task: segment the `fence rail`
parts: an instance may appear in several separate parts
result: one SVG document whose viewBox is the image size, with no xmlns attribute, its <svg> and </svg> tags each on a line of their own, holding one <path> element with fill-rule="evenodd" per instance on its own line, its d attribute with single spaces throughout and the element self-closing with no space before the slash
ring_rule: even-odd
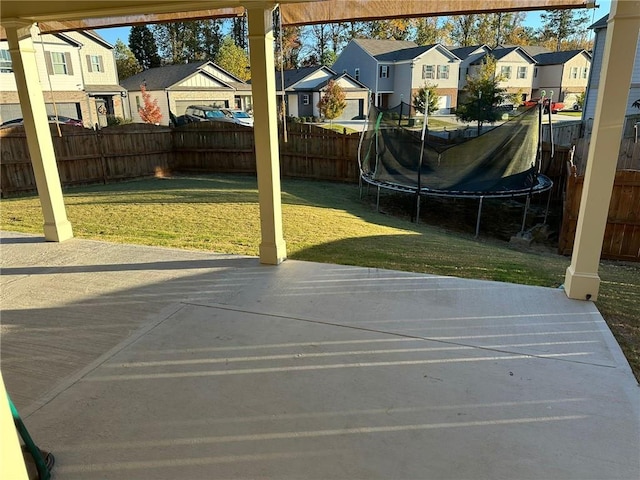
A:
<svg viewBox="0 0 640 480">
<path fill-rule="evenodd" d="M 640 261 L 640 171 L 630 170 L 621 170 L 616 172 L 612 196 L 610 204 L 602 251 L 602 258 Z M 580 176 L 575 165 L 569 165 L 562 228 L 560 233 L 558 249 L 560 254 L 568 255 L 572 253 L 577 224 L 577 219 L 584 182 L 584 176 Z"/>
</svg>

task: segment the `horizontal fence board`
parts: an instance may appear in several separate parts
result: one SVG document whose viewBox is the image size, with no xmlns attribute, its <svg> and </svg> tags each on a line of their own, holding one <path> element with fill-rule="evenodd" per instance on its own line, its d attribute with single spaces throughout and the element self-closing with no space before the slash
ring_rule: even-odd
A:
<svg viewBox="0 0 640 480">
<path fill-rule="evenodd" d="M 640 171 L 634 170 L 621 170 L 616 172 L 602 247 L 602 258 L 636 261 L 640 261 Z M 570 164 L 563 215 L 563 219 L 558 246 L 559 254 L 568 255 L 572 253 L 582 190 L 584 185 L 584 177 L 578 175 L 576 166 Z"/>
</svg>

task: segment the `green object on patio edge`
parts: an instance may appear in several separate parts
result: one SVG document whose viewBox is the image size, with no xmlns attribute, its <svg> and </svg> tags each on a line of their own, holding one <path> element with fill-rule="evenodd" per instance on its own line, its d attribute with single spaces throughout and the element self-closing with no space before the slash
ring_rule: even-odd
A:
<svg viewBox="0 0 640 480">
<path fill-rule="evenodd" d="M 18 412 L 9 395 L 7 395 L 9 405 L 11 410 L 15 425 L 27 449 L 34 459 L 38 474 L 39 480 L 48 480 L 51 478 L 50 469 L 53 465 L 54 459 L 53 454 L 47 452 L 46 456 L 49 458 L 50 466 L 48 466 L 43 456 L 43 452 L 36 446 L 26 428 Z"/>
</svg>

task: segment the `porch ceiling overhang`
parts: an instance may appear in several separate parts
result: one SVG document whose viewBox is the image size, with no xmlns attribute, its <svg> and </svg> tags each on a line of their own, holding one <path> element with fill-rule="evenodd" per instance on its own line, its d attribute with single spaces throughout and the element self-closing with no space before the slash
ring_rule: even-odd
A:
<svg viewBox="0 0 640 480">
<path fill-rule="evenodd" d="M 42 32 L 103 28 L 117 26 L 191 20 L 195 19 L 232 17 L 242 15 L 245 7 L 273 6 L 277 3 L 281 4 L 283 24 L 292 25 L 336 22 L 348 20 L 369 20 L 389 18 L 435 16 L 479 12 L 523 11 L 568 8 L 585 8 L 594 6 L 594 0 L 495 0 L 488 2 L 481 0 L 407 0 L 400 2 L 396 0 L 284 0 L 276 1 L 244 0 L 96 0 L 90 1 L 28 0 L 3 0 L 0 22 L 19 20 L 38 22 Z"/>
</svg>

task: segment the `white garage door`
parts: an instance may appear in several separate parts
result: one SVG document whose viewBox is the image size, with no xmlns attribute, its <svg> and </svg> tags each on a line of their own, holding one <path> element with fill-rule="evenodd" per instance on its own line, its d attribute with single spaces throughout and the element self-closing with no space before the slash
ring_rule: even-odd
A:
<svg viewBox="0 0 640 480">
<path fill-rule="evenodd" d="M 438 109 L 439 109 L 437 113 L 443 114 L 447 114 L 450 113 L 451 103 L 451 96 L 449 95 L 443 95 L 445 96 L 440 96 L 438 100 Z"/>
<path fill-rule="evenodd" d="M 362 118 L 364 107 L 364 100 L 360 99 L 347 99 L 346 102 L 347 106 L 341 115 L 336 120 L 352 120 Z"/>
</svg>

